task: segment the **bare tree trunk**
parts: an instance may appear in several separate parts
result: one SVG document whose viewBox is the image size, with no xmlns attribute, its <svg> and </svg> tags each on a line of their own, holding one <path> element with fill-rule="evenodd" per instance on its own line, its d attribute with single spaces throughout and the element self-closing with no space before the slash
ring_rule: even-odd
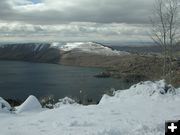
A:
<svg viewBox="0 0 180 135">
<path fill-rule="evenodd" d="M 178 16 L 179 0 L 156 0 L 155 5 L 155 18 L 159 20 L 157 22 L 151 20 L 153 28 L 152 38 L 154 42 L 162 47 L 163 63 L 163 77 L 166 78 L 167 81 L 171 83 L 172 82 L 173 74 L 173 50 L 174 46 L 178 40 L 177 41 L 178 29 Z"/>
</svg>

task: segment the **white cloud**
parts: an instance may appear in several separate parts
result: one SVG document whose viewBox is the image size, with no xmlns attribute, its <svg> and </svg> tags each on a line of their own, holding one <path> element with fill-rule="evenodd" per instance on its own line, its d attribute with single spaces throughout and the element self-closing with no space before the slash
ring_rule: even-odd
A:
<svg viewBox="0 0 180 135">
<path fill-rule="evenodd" d="M 42 23 L 51 24 L 55 24 L 69 22 L 87 22 L 110 23 L 117 22 L 122 23 L 147 23 L 148 21 L 148 17 L 151 13 L 151 10 L 153 6 L 153 1 L 147 0 L 132 0 L 134 1 L 128 0 L 41 0 L 41 3 L 35 3 L 31 2 L 28 0 L 7 0 L 5 4 L 9 3 L 15 15 L 14 15 L 16 20 L 19 21 L 23 21 L 29 23 L 44 24 Z M 0 3 L 1 5 L 1 0 Z"/>
<path fill-rule="evenodd" d="M 113 41 L 130 41 L 137 40 L 135 41 L 141 40 L 143 41 L 148 39 L 147 32 L 148 34 L 148 29 L 144 26 L 139 25 L 121 24 L 114 23 L 110 24 L 89 23 L 83 23 L 75 22 L 73 23 L 57 25 L 37 25 L 21 23 L 10 23 L 12 24 L 6 23 L 0 23 L 0 38 L 2 39 L 6 39 L 12 37 L 18 37 L 19 40 L 22 35 L 22 40 L 24 39 L 28 40 L 28 38 L 37 37 L 46 38 L 47 41 L 51 41 L 80 40 L 86 40 L 104 41 L 108 40 Z"/>
</svg>

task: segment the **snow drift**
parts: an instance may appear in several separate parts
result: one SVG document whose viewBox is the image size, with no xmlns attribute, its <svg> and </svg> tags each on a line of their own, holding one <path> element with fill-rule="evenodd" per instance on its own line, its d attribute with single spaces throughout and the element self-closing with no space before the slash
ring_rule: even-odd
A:
<svg viewBox="0 0 180 135">
<path fill-rule="evenodd" d="M 74 100 L 68 97 L 64 97 L 66 98 L 59 99 L 58 101 L 54 106 L 54 108 L 58 108 L 64 105 L 69 105 L 76 104 L 78 103 Z"/>
<path fill-rule="evenodd" d="M 176 94 L 176 98 L 179 95 L 180 91 L 177 89 L 176 89 L 171 85 L 166 84 L 164 80 L 159 80 L 161 81 L 154 81 L 156 82 L 149 81 L 141 82 L 137 84 L 131 86 L 129 89 L 125 90 L 120 90 L 116 91 L 113 97 L 107 96 L 109 95 L 104 95 L 101 100 L 100 103 L 100 104 L 105 102 L 105 103 L 110 101 L 108 100 L 115 100 L 115 101 L 119 100 L 123 100 L 123 98 L 129 98 L 127 97 L 137 96 L 145 98 L 153 98 L 160 99 L 166 97 L 174 97 Z"/>
<path fill-rule="evenodd" d="M 10 111 L 11 109 L 11 107 L 9 103 L 2 98 L 0 96 L 0 111 Z"/>
<path fill-rule="evenodd" d="M 38 100 L 35 96 L 31 95 L 25 100 L 25 102 L 20 105 L 20 106 L 16 108 L 18 110 L 16 112 L 18 113 L 32 111 L 37 111 L 41 109 L 42 107 Z"/>
<path fill-rule="evenodd" d="M 137 135 L 165 135 L 165 120 L 176 120 L 180 119 L 180 110 L 179 106 L 180 102 L 180 89 L 176 89 L 171 86 L 166 84 L 162 79 L 161 81 L 151 82 L 152 81 L 141 82 L 137 84 L 130 87 L 129 89 L 116 91 L 114 96 L 104 95 L 98 105 L 92 105 L 86 106 L 78 105 L 74 104 L 72 100 L 68 98 L 62 99 L 58 108 L 53 109 L 40 112 L 41 113 L 31 113 L 29 109 L 40 109 L 39 101 L 38 103 L 36 98 L 32 96 L 20 106 L 20 110 L 25 110 L 29 112 L 22 115 L 16 115 L 12 117 L 13 114 L 4 114 L 0 113 L 0 128 L 1 134 L 5 135 L 9 134 L 18 135 L 22 134 L 31 135 L 71 135 Z"/>
</svg>

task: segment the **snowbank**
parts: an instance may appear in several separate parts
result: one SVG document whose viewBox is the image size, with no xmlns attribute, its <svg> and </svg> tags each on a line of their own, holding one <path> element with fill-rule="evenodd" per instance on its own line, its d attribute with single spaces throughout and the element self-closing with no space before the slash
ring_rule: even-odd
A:
<svg viewBox="0 0 180 135">
<path fill-rule="evenodd" d="M 41 109 L 42 107 L 38 100 L 35 96 L 32 95 L 30 96 L 26 99 L 24 103 L 23 103 L 18 107 L 16 107 L 17 111 L 15 112 L 19 113 L 23 112 L 36 111 Z"/>
<path fill-rule="evenodd" d="M 0 96 L 0 112 L 3 111 L 10 111 L 11 109 L 11 107 L 9 103 L 2 98 Z"/>
<path fill-rule="evenodd" d="M 68 103 L 72 101 L 68 98 L 62 99 L 62 104 L 70 104 L 65 106 L 54 109 L 43 111 L 39 113 L 32 113 L 27 110 L 32 109 L 39 109 L 40 107 L 39 103 L 36 98 L 32 96 L 20 106 L 20 110 L 26 110 L 30 113 L 25 113 L 22 115 L 15 115 L 12 117 L 13 114 L 4 114 L 0 113 L 0 128 L 1 134 L 6 135 L 10 134 L 17 135 L 57 135 L 164 135 L 165 129 L 164 125 L 166 120 L 180 120 L 180 89 L 174 89 L 171 85 L 166 85 L 164 81 L 160 81 L 154 82 L 148 81 L 139 83 L 133 86 L 126 90 L 116 91 L 114 96 L 110 97 L 111 96 L 104 95 L 98 105 L 81 106 Z"/>
<path fill-rule="evenodd" d="M 107 96 L 109 95 L 104 95 L 101 100 L 100 103 L 100 104 L 109 102 L 109 100 L 113 100 L 117 101 L 118 100 L 123 100 L 121 99 L 126 98 L 134 96 L 139 96 L 145 98 L 151 98 L 150 101 L 153 97 L 153 99 L 161 99 L 165 97 L 168 98 L 168 97 L 173 98 L 175 94 L 176 96 L 180 95 L 180 91 L 172 86 L 171 85 L 167 85 L 164 80 L 159 80 L 161 81 L 154 81 L 156 82 L 149 81 L 141 82 L 130 87 L 129 89 L 125 90 L 120 90 L 116 91 L 113 97 Z"/>
<path fill-rule="evenodd" d="M 59 99 L 58 104 L 57 102 L 54 106 L 54 108 L 58 108 L 64 105 L 69 105 L 76 104 L 77 105 L 76 101 L 68 97 L 64 97 L 66 98 Z"/>
</svg>

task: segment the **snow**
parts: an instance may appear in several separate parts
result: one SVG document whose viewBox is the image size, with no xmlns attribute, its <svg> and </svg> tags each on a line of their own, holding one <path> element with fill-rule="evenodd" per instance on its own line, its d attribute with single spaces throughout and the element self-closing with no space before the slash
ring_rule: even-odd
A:
<svg viewBox="0 0 180 135">
<path fill-rule="evenodd" d="M 97 43 L 91 42 L 77 42 L 67 43 L 64 45 L 60 43 L 56 42 L 53 42 L 51 45 L 51 47 L 55 48 L 59 48 L 62 51 L 68 52 L 69 51 L 83 52 L 87 53 L 96 54 L 103 55 L 112 56 L 116 55 L 129 54 L 129 53 L 122 51 L 113 50 L 110 48 Z"/>
<path fill-rule="evenodd" d="M 96 54 L 100 55 L 111 56 L 123 55 L 127 55 L 130 53 L 123 51 L 119 51 L 111 49 L 111 48 L 98 43 L 92 42 L 73 42 L 69 43 L 57 42 L 53 42 L 49 45 L 48 43 L 48 47 L 47 47 L 47 43 L 33 43 L 31 46 L 33 52 L 38 52 L 44 49 L 45 48 L 54 48 L 61 50 L 59 51 L 68 52 L 73 52 L 78 53 L 76 52 L 83 53 Z M 12 48 L 12 50 L 18 49 L 19 45 L 20 44 L 12 44 L 13 45 Z M 10 44 L 6 44 L 8 45 L 0 45 L 0 48 L 3 48 L 7 46 L 12 45 Z M 28 43 L 27 45 L 29 45 Z"/>
<path fill-rule="evenodd" d="M 169 85 L 166 84 L 164 80 L 160 80 L 160 81 L 153 82 L 151 81 L 141 82 L 132 86 L 127 90 L 123 90 L 116 91 L 114 96 L 112 97 L 107 96 L 109 95 L 104 95 L 101 100 L 100 103 L 100 104 L 105 102 L 106 103 L 112 101 L 110 100 L 115 100 L 115 103 L 118 100 L 122 100 L 122 99 L 130 96 L 131 97 L 138 97 L 154 99 L 160 99 L 164 98 L 167 99 L 168 97 L 171 98 L 178 95 L 177 91 L 178 92 L 180 92 L 180 91 L 175 89 L 173 86 Z"/>
<path fill-rule="evenodd" d="M 62 43 L 58 42 L 52 42 L 51 45 L 52 48 L 60 48 L 62 45 Z"/>
<path fill-rule="evenodd" d="M 5 111 L 6 112 L 10 111 L 11 107 L 10 104 L 1 97 L 0 98 L 0 112 Z"/>
<path fill-rule="evenodd" d="M 33 51 L 37 52 L 42 50 L 45 46 L 44 44 L 40 44 L 36 43 L 34 47 Z"/>
<path fill-rule="evenodd" d="M 69 105 L 73 104 L 77 104 L 76 101 L 68 97 L 66 97 L 62 99 L 59 99 L 58 104 L 57 102 L 54 106 L 54 108 L 58 108 L 64 105 L 68 105 L 69 103 Z"/>
<path fill-rule="evenodd" d="M 39 43 L 38 45 L 37 43 L 34 48 L 34 51 L 38 51 L 38 50 L 40 47 Z"/>
<path fill-rule="evenodd" d="M 35 96 L 31 95 L 25 100 L 25 102 L 18 107 L 16 107 L 16 112 L 19 113 L 33 111 L 37 111 L 42 109 L 42 107 L 38 100 Z"/>
<path fill-rule="evenodd" d="M 19 113 L 13 114 L 7 113 L 5 114 L 0 112 L 0 131 L 2 135 L 25 135 L 23 134 L 30 135 L 133 135 L 164 135 L 165 129 L 165 120 L 176 120 L 180 119 L 180 108 L 178 107 L 180 103 L 180 88 L 178 89 L 173 88 L 171 85 L 166 85 L 162 79 L 161 81 L 151 82 L 152 81 L 141 82 L 137 84 L 130 87 L 129 89 L 116 91 L 114 96 L 104 95 L 98 105 L 92 105 L 86 106 L 73 104 L 69 104 L 70 99 L 66 98 L 59 101 L 64 101 L 65 104 L 54 109 L 48 110 L 44 110 L 37 112 L 33 112 L 26 109 L 27 113 Z M 27 108 L 36 108 L 31 106 L 33 104 L 37 104 L 37 99 L 32 96 L 26 101 Z M 39 109 L 38 105 L 37 109 Z"/>
</svg>

